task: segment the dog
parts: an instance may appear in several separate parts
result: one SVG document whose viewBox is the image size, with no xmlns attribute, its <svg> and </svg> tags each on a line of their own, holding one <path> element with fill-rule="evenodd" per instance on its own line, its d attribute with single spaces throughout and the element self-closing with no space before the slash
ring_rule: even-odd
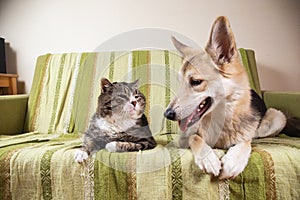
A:
<svg viewBox="0 0 300 200">
<path fill-rule="evenodd" d="M 163 115 L 169 120 L 178 121 L 181 132 L 178 143 L 181 148 L 186 148 L 190 147 L 193 154 L 196 165 L 205 172 L 219 177 L 219 179 L 233 179 L 243 171 L 247 164 L 251 153 L 251 142 L 253 138 L 269 137 L 278 135 L 285 126 L 286 122 L 286 117 L 281 111 L 271 108 L 267 109 L 263 101 L 254 91 L 250 89 L 248 77 L 239 57 L 234 36 L 227 18 L 221 15 L 214 21 L 211 31 L 208 42 L 205 49 L 199 49 L 188 46 L 180 42 L 174 36 L 172 39 L 174 45 L 183 58 L 183 64 L 179 72 L 179 76 L 180 86 L 175 96 L 171 101 Z M 217 155 L 214 153 L 213 148 L 228 149 L 227 153 L 219 159 Z"/>
</svg>

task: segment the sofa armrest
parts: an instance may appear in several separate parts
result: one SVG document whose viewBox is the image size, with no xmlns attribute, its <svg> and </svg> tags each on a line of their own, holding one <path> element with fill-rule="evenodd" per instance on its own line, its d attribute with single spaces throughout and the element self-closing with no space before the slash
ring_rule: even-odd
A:
<svg viewBox="0 0 300 200">
<path fill-rule="evenodd" d="M 267 91 L 263 91 L 263 98 L 265 103 L 268 108 L 271 107 L 278 109 L 282 111 L 288 115 L 292 117 L 296 117 L 300 118 L 300 92 L 287 92 Z"/>
<path fill-rule="evenodd" d="M 9 135 L 21 133 L 23 132 L 24 125 L 26 114 L 27 109 L 28 95 L 7 95 L 3 96 L 0 96 L 0 135 Z"/>
</svg>

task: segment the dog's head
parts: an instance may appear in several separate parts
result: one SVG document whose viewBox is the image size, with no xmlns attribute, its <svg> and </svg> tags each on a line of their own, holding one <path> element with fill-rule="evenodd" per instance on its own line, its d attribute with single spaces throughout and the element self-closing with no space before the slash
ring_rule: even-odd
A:
<svg viewBox="0 0 300 200">
<path fill-rule="evenodd" d="M 173 37 L 173 43 L 176 48 L 181 54 L 183 58 L 183 65 L 179 73 L 179 81 L 181 85 L 175 97 L 170 103 L 165 113 L 165 117 L 171 120 L 179 121 L 180 130 L 185 131 L 192 126 L 196 127 L 200 120 L 213 111 L 224 115 L 225 113 L 224 107 L 225 107 L 227 101 L 232 101 L 244 90 L 248 90 L 249 86 L 247 76 L 241 64 L 237 50 L 235 41 L 229 22 L 226 17 L 218 17 L 213 25 L 209 39 L 205 49 L 197 49 L 181 43 Z"/>
</svg>

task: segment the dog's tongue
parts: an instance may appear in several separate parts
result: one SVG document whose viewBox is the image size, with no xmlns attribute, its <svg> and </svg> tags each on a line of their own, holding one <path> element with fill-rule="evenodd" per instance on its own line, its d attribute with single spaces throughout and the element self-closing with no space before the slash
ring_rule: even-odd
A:
<svg viewBox="0 0 300 200">
<path fill-rule="evenodd" d="M 196 113 L 196 111 L 194 111 L 191 115 L 183 119 L 178 121 L 179 125 L 180 128 L 183 133 L 187 128 L 189 124 L 193 118 Z"/>
</svg>

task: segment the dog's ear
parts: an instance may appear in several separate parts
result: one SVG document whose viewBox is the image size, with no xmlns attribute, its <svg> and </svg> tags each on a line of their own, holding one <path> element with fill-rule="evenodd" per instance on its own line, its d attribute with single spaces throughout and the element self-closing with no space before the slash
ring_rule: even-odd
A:
<svg viewBox="0 0 300 200">
<path fill-rule="evenodd" d="M 182 57 L 186 58 L 190 56 L 194 50 L 193 48 L 186 45 L 177 40 L 173 35 L 171 38 L 173 43 L 175 47 L 180 53 L 182 56 Z"/>
<path fill-rule="evenodd" d="M 237 54 L 236 45 L 233 33 L 230 27 L 230 26 L 229 22 L 227 18 L 223 16 L 221 16 L 216 19 L 212 27 L 209 40 L 206 47 L 206 51 L 209 53 L 213 60 L 217 65 L 222 65 L 228 63 L 230 63 L 232 58 Z"/>
</svg>

